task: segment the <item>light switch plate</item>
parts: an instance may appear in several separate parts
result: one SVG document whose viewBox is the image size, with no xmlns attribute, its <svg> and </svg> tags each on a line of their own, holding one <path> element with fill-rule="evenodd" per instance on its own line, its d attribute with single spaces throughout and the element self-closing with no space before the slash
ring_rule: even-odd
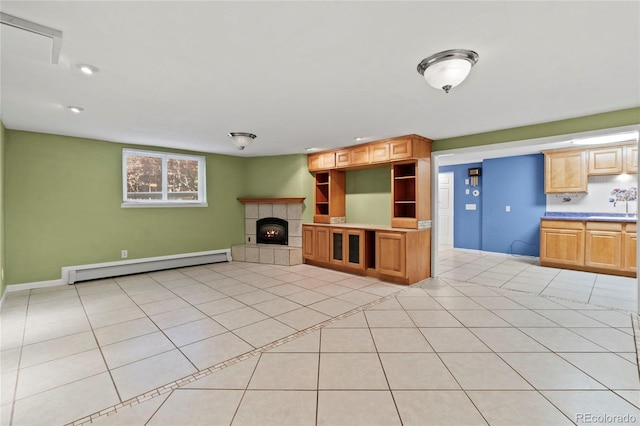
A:
<svg viewBox="0 0 640 426">
<path fill-rule="evenodd" d="M 466 210 L 476 210 L 476 204 L 466 204 L 465 207 Z"/>
</svg>

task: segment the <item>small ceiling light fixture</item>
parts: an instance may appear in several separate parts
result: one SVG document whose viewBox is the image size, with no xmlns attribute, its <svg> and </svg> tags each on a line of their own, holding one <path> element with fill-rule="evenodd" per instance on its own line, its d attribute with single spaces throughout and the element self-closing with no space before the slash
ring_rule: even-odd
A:
<svg viewBox="0 0 640 426">
<path fill-rule="evenodd" d="M 256 137 L 256 135 L 254 134 L 243 132 L 232 132 L 227 135 L 232 138 L 234 144 L 238 150 L 244 150 L 247 146 L 251 144 Z"/>
<path fill-rule="evenodd" d="M 78 114 L 84 111 L 85 110 L 81 107 L 77 106 L 68 106 L 67 109 L 71 111 L 73 113 Z"/>
<path fill-rule="evenodd" d="M 80 71 L 84 73 L 84 74 L 91 75 L 95 74 L 99 72 L 98 68 L 91 65 L 85 64 L 78 64 L 77 67 Z"/>
<path fill-rule="evenodd" d="M 459 85 L 465 80 L 474 64 L 478 61 L 479 56 L 475 51 L 460 49 L 454 49 L 437 53 L 421 61 L 417 66 L 417 70 L 425 79 L 429 85 L 437 89 L 443 89 L 445 93 L 449 93 L 450 89 Z"/>
</svg>

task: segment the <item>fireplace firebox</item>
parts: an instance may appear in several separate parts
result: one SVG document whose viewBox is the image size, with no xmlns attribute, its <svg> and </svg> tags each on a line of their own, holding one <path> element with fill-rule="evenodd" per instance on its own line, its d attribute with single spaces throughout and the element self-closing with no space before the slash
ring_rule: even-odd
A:
<svg viewBox="0 0 640 426">
<path fill-rule="evenodd" d="M 288 222 L 282 219 L 273 217 L 269 217 L 267 218 L 259 219 L 256 223 L 256 228 L 257 244 L 271 244 L 288 245 Z"/>
</svg>

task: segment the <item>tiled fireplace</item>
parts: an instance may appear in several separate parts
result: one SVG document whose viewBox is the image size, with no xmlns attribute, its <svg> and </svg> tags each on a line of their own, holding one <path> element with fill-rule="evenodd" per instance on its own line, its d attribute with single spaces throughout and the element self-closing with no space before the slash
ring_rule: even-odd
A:
<svg viewBox="0 0 640 426">
<path fill-rule="evenodd" d="M 303 197 L 293 198 L 238 198 L 245 206 L 245 237 L 244 244 L 232 245 L 231 250 L 233 260 L 257 263 L 283 265 L 291 266 L 302 263 L 302 219 Z M 274 244 L 257 244 L 257 220 L 267 218 L 274 218 L 286 221 L 288 225 L 288 245 Z"/>
</svg>

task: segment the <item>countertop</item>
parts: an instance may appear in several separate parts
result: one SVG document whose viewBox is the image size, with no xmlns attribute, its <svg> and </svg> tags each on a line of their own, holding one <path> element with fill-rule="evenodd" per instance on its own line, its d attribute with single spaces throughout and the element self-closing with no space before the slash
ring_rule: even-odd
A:
<svg viewBox="0 0 640 426">
<path fill-rule="evenodd" d="M 544 216 L 540 219 L 551 220 L 563 220 L 586 221 L 620 222 L 635 223 L 637 222 L 637 214 L 631 214 L 627 215 L 623 213 L 605 213 L 583 212 L 546 212 Z"/>
</svg>

